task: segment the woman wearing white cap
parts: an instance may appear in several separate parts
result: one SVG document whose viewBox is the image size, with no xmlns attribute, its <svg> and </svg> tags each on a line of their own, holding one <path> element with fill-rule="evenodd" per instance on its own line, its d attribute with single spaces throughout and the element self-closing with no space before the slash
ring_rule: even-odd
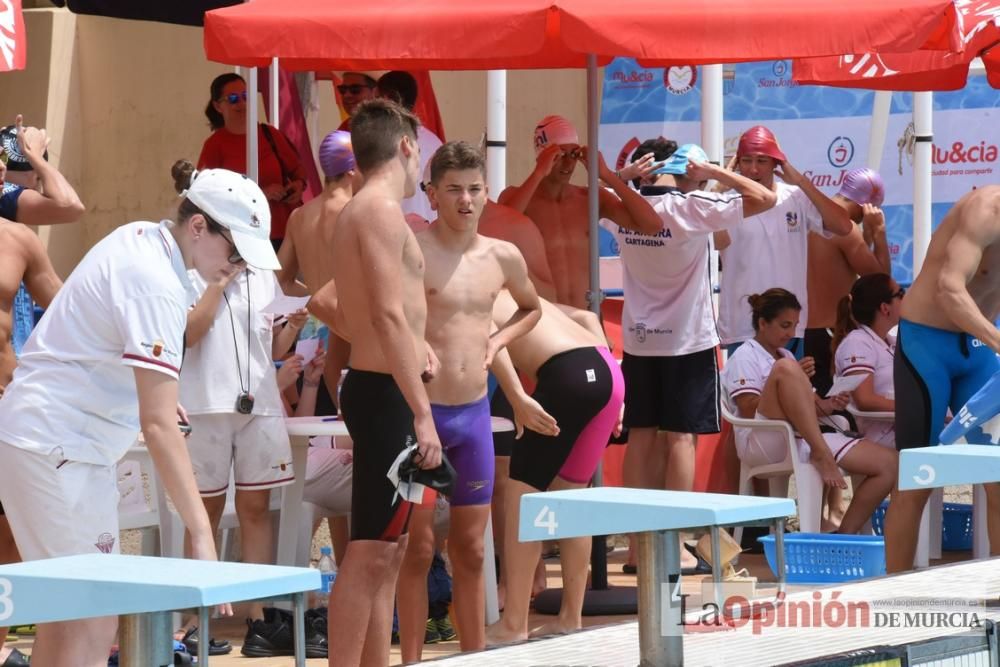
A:
<svg viewBox="0 0 1000 667">
<path fill-rule="evenodd" d="M 118 550 L 117 483 L 115 466 L 142 431 L 159 476 L 192 536 L 192 553 L 198 559 L 215 560 L 214 536 L 197 491 L 185 443 L 177 424 L 178 380 L 187 310 L 192 300 L 187 270 L 193 268 L 209 281 L 243 260 L 261 269 L 276 269 L 279 264 L 269 241 L 270 217 L 266 198 L 253 181 L 225 169 L 202 172 L 180 204 L 176 222 L 135 222 L 118 228 L 89 251 L 66 282 L 27 343 L 15 375 L 0 404 L 0 465 L 9 472 L 0 492 L 21 556 L 26 560 Z M 118 623 L 111 617 L 40 625 L 32 660 L 42 665 L 105 666 Z"/>
</svg>

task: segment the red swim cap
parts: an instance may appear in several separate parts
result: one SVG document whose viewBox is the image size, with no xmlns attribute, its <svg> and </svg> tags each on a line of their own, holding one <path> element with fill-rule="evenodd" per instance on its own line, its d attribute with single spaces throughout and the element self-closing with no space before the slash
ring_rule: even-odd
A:
<svg viewBox="0 0 1000 667">
<path fill-rule="evenodd" d="M 759 125 L 751 128 L 741 135 L 737 151 L 737 157 L 745 155 L 763 155 L 784 162 L 787 158 L 780 148 L 776 139 L 771 131 L 766 127 Z"/>
</svg>

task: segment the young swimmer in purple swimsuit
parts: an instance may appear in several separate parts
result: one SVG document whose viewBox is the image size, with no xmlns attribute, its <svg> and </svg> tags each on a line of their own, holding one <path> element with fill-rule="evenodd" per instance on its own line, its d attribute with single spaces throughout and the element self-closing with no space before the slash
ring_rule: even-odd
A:
<svg viewBox="0 0 1000 667">
<path fill-rule="evenodd" d="M 476 227 L 486 201 L 484 155 L 465 142 L 451 142 L 441 147 L 430 162 L 431 182 L 427 192 L 439 215 L 435 223 L 416 236 L 425 260 L 424 286 L 428 309 L 426 339 L 440 361 L 440 371 L 426 386 L 435 423 L 444 451 L 457 473 L 451 508 L 448 548 L 454 579 L 454 620 L 463 652 L 485 647 L 483 539 L 489 514 L 494 474 L 494 458 L 486 372 L 498 350 L 529 331 L 540 318 L 539 302 L 523 258 L 514 245 L 479 235 Z M 427 619 L 427 572 L 434 553 L 433 506 L 415 507 L 409 526 L 410 537 L 399 578 L 398 603 L 402 658 L 405 663 L 420 661 Z M 506 287 L 516 303 L 497 332 L 491 335 L 493 300 Z"/>
<path fill-rule="evenodd" d="M 587 487 L 612 433 L 620 434 L 625 388 L 619 365 L 607 349 L 604 334 L 596 320 L 586 329 L 563 311 L 572 309 L 542 300 L 542 318 L 534 329 L 499 353 L 492 369 L 513 406 L 518 433 L 511 456 L 509 489 L 507 493 L 503 577 L 506 583 L 506 600 L 502 620 L 486 629 L 489 643 L 496 644 L 528 639 L 528 613 L 533 572 L 541 550 L 541 542 L 518 542 L 520 496 L 529 492 Z M 563 579 L 563 598 L 558 618 L 535 630 L 534 635 L 570 632 L 580 628 L 591 546 L 590 538 L 559 540 Z M 509 295 L 499 294 L 492 313 L 496 322 L 506 321 L 515 306 Z M 536 389 L 529 398 L 507 360 L 507 354 L 522 374 L 537 379 Z"/>
</svg>

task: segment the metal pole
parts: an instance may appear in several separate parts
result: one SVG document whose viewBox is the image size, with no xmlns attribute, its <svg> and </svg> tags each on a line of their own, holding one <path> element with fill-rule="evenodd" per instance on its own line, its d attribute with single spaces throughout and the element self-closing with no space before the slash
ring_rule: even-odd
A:
<svg viewBox="0 0 1000 667">
<path fill-rule="evenodd" d="M 680 560 L 678 535 L 676 531 L 641 532 L 637 535 L 638 555 L 638 576 L 640 667 L 681 667 L 683 663 L 683 634 L 680 589 Z"/>
<path fill-rule="evenodd" d="M 247 83 L 247 127 L 246 140 L 247 146 L 246 175 L 255 182 L 259 181 L 258 172 L 258 134 L 257 130 L 258 122 L 258 68 L 250 67 L 248 72 Z"/>
<path fill-rule="evenodd" d="M 506 182 L 507 108 L 507 70 L 492 70 L 487 72 L 487 121 L 486 144 L 487 166 L 487 183 L 490 195 L 495 200 L 504 189 Z"/>
<path fill-rule="evenodd" d="M 866 165 L 875 171 L 879 170 L 884 149 L 892 97 L 892 91 L 876 91 L 873 106 L 868 152 Z"/>
<path fill-rule="evenodd" d="M 199 623 L 198 662 L 199 665 L 205 665 L 209 660 L 211 640 L 210 627 L 209 629 L 210 617 L 209 608 L 204 606 L 199 608 Z"/>
<path fill-rule="evenodd" d="M 723 91 L 723 65 L 717 64 L 702 66 L 702 104 L 701 137 L 702 147 L 711 161 L 724 166 L 724 114 Z M 712 289 L 719 284 L 719 256 L 714 244 L 714 237 L 710 235 L 710 278 Z"/>
<path fill-rule="evenodd" d="M 167 667 L 173 665 L 173 649 L 170 611 L 150 613 L 125 615 L 120 617 L 119 626 L 119 664 L 123 667 Z"/>
<path fill-rule="evenodd" d="M 933 130 L 932 126 L 933 112 L 933 92 L 915 92 L 913 99 L 913 115 L 915 142 L 914 148 L 913 221 L 913 275 L 915 279 L 922 266 L 930 240 L 931 233 L 932 179 L 932 164 Z"/>
<path fill-rule="evenodd" d="M 305 639 L 305 622 L 304 615 L 306 606 L 305 601 L 305 592 L 300 592 L 293 595 L 294 607 L 293 617 L 294 635 L 295 667 L 306 667 L 305 656 L 306 652 Z"/>
<path fill-rule="evenodd" d="M 598 152 L 598 72 L 596 54 L 587 54 L 587 99 L 588 189 L 590 278 L 589 282 L 588 303 L 590 310 L 599 315 L 602 296 L 600 286 L 599 263 L 599 255 Z"/>
<path fill-rule="evenodd" d="M 269 69 L 269 114 L 270 124 L 276 128 L 280 128 L 280 123 L 279 119 L 280 111 L 280 93 L 279 89 L 280 81 L 279 57 L 273 57 Z"/>
</svg>

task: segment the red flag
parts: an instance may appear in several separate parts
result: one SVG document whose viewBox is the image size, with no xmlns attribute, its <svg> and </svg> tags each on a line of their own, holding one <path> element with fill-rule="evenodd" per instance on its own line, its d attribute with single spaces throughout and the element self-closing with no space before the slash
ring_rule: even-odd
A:
<svg viewBox="0 0 1000 667">
<path fill-rule="evenodd" d="M 26 33 L 22 13 L 21 0 L 0 0 L 0 71 L 7 71 L 24 69 L 26 62 Z"/>
<path fill-rule="evenodd" d="M 322 187 L 312 150 L 303 108 L 293 74 L 281 68 L 279 76 L 279 108 L 280 130 L 289 140 L 297 151 L 302 166 L 307 178 L 306 190 L 303 194 L 303 200 L 308 201 L 322 192 Z M 267 69 L 261 68 L 258 75 L 261 93 L 266 101 L 269 95 L 270 78 Z M 265 113 L 270 113 L 270 105 L 265 105 Z"/>
</svg>

